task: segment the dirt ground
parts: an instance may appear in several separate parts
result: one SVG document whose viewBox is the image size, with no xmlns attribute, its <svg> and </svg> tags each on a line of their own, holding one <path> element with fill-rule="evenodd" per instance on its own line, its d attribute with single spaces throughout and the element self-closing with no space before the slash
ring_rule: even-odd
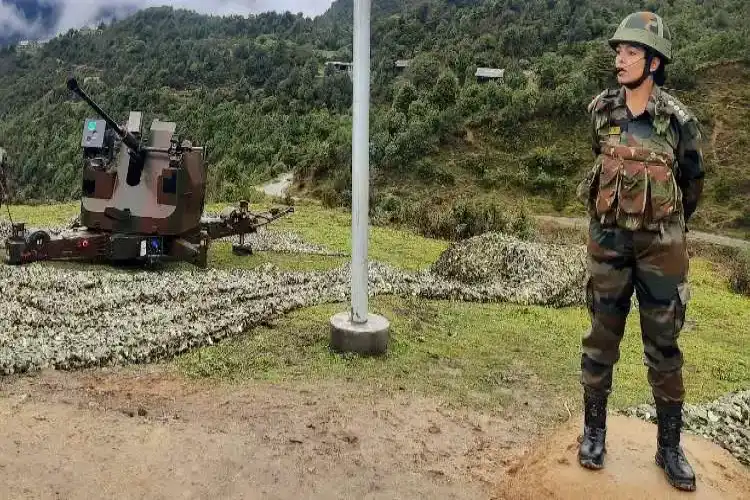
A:
<svg viewBox="0 0 750 500">
<path fill-rule="evenodd" d="M 300 386 L 259 383 L 214 386 L 182 380 L 157 368 L 79 373 L 50 372 L 3 382 L 0 386 L 0 476 L 0 499 L 149 498 L 295 499 L 304 498 L 412 499 L 416 498 L 465 499 L 487 498 L 499 473 L 534 431 L 531 423 L 446 408 L 438 402 L 403 392 L 395 396 L 353 382 Z"/>
<path fill-rule="evenodd" d="M 696 473 L 697 483 L 695 492 L 680 492 L 666 482 L 663 472 L 654 463 L 656 425 L 618 415 L 608 419 L 607 452 L 604 470 L 592 471 L 580 467 L 575 460 L 580 432 L 578 422 L 570 422 L 552 435 L 541 439 L 529 453 L 515 464 L 497 489 L 497 499 L 507 500 L 540 499 L 568 500 L 589 498 L 623 500 L 659 499 L 738 500 L 750 498 L 750 469 L 738 462 L 725 450 L 700 438 L 683 434 L 683 448 Z"/>
<path fill-rule="evenodd" d="M 574 415 L 559 433 L 535 443 L 541 429 L 523 412 L 506 411 L 491 415 L 447 407 L 438 401 L 401 391 L 395 396 L 353 381 L 313 385 L 253 383 L 232 386 L 191 382 L 170 374 L 158 366 L 71 373 L 49 371 L 33 376 L 9 378 L 0 383 L 0 499 L 138 498 L 163 499 L 221 498 L 226 499 L 354 498 L 371 499 L 593 498 L 586 492 L 606 492 L 596 498 L 641 498 L 677 498 L 652 463 L 653 429 L 648 423 L 614 419 L 607 470 L 596 474 L 575 465 L 575 443 L 579 425 Z M 750 491 L 749 472 L 722 449 L 690 438 L 685 446 L 699 473 L 698 498 L 739 498 L 738 491 Z M 537 417 L 544 408 L 521 400 L 517 401 Z M 561 486 L 569 488 L 569 496 L 560 496 Z"/>
</svg>

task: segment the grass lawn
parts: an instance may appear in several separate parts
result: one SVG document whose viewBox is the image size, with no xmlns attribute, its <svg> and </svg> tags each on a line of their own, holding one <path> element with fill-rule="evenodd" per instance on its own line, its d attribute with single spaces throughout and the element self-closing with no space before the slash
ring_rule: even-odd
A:
<svg viewBox="0 0 750 500">
<path fill-rule="evenodd" d="M 329 317 L 348 308 L 348 304 L 332 304 L 300 310 L 279 319 L 272 327 L 259 328 L 224 343 L 190 352 L 170 362 L 171 367 L 190 376 L 240 382 L 250 379 L 304 381 L 330 379 L 363 381 L 392 389 L 436 395 L 452 403 L 489 408 L 503 404 L 509 393 L 527 387 L 567 399 L 571 405 L 579 405 L 580 338 L 588 326 L 588 315 L 583 308 L 552 309 L 504 304 L 476 304 L 383 296 L 372 298 L 369 308 L 392 321 L 390 352 L 380 359 L 333 354 L 328 347 Z M 693 293 L 681 342 L 686 357 L 685 376 L 689 403 L 713 399 L 728 391 L 750 389 L 750 298 L 730 293 L 727 282 L 708 259 L 693 258 L 691 270 Z M 273 225 L 275 229 L 296 231 L 307 241 L 326 245 L 331 249 L 349 252 L 350 220 L 348 212 L 323 209 L 318 203 L 300 203 L 295 213 Z M 447 247 L 447 243 L 385 228 L 372 228 L 369 252 L 371 258 L 412 270 L 427 267 Z M 637 310 L 632 310 L 615 375 L 614 407 L 623 407 L 651 400 L 643 362 Z M 243 258 L 231 255 L 229 243 L 215 243 L 210 254 L 210 265 L 217 267 L 253 267 L 269 261 L 285 269 L 325 269 L 345 263 L 347 258 L 266 254 L 262 253 Z M 78 204 L 41 207 L 11 207 L 14 219 L 42 225 L 66 222 L 78 212 Z"/>
</svg>

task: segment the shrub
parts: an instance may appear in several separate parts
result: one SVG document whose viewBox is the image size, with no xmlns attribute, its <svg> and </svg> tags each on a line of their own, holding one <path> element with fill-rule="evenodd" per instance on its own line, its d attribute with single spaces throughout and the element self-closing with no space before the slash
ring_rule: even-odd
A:
<svg viewBox="0 0 750 500">
<path fill-rule="evenodd" d="M 522 210 L 511 213 L 504 210 L 499 203 L 483 200 L 459 200 L 453 203 L 446 203 L 441 200 L 427 199 L 415 204 L 408 204 L 403 207 L 400 218 L 402 222 L 409 224 L 423 236 L 451 240 L 463 239 L 490 232 L 499 232 L 514 235 L 525 240 L 531 236 L 533 229 L 531 218 Z"/>
<path fill-rule="evenodd" d="M 740 294 L 745 295 L 750 297 L 750 249 L 743 252 L 739 252 L 736 260 L 732 268 L 730 279 L 730 285 L 733 292 Z"/>
</svg>

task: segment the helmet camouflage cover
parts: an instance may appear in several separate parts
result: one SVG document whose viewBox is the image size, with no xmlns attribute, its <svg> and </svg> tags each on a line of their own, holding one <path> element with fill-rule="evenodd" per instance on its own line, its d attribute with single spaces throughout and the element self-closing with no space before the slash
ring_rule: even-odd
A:
<svg viewBox="0 0 750 500">
<path fill-rule="evenodd" d="M 665 64 L 670 62 L 672 58 L 671 33 L 661 17 L 651 12 L 637 12 L 627 16 L 621 23 L 613 36 L 609 41 L 610 46 L 614 48 L 618 43 L 634 43 L 641 44 L 652 49 L 662 56 Z"/>
</svg>

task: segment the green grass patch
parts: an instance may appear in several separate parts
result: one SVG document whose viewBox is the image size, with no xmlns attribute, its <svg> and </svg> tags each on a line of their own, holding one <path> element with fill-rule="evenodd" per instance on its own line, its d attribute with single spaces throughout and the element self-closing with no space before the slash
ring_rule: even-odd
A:
<svg viewBox="0 0 750 500">
<path fill-rule="evenodd" d="M 344 209 L 333 209 L 325 208 L 318 202 L 308 201 L 295 206 L 295 213 L 275 223 L 274 228 L 298 233 L 306 241 L 323 245 L 333 250 L 351 254 L 351 211 Z M 370 259 L 390 264 L 409 270 L 420 270 L 432 264 L 447 247 L 448 243 L 442 240 L 424 238 L 412 232 L 383 227 L 371 226 L 369 234 L 368 255 Z"/>
<path fill-rule="evenodd" d="M 26 227 L 67 224 L 74 217 L 80 213 L 80 203 L 76 202 L 72 203 L 47 205 L 13 205 L 0 207 L 0 221 L 9 221 L 26 223 Z"/>
</svg>

